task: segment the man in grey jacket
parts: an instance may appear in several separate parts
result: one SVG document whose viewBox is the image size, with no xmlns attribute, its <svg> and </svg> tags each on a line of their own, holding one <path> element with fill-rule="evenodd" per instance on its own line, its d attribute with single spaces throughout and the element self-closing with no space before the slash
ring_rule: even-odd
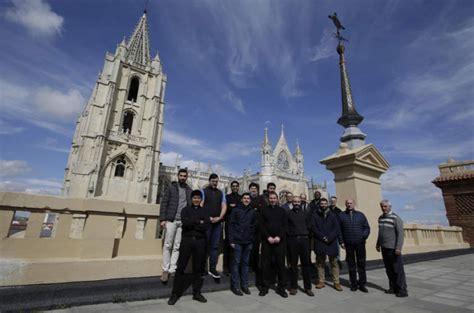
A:
<svg viewBox="0 0 474 313">
<path fill-rule="evenodd" d="M 191 205 L 191 194 L 192 190 L 186 183 L 188 175 L 187 169 L 180 169 L 178 172 L 178 182 L 174 181 L 165 189 L 162 201 L 161 200 L 160 219 L 160 226 L 166 229 L 164 241 L 163 253 L 162 272 L 161 281 L 165 284 L 168 280 L 169 274 L 174 274 L 176 270 L 177 262 L 179 255 L 179 251 L 181 240 L 182 227 L 181 216 L 181 210 L 185 207 Z"/>
<path fill-rule="evenodd" d="M 381 200 L 380 205 L 383 214 L 378 218 L 379 232 L 376 247 L 377 251 L 382 251 L 382 255 L 390 286 L 385 292 L 389 294 L 394 294 L 398 297 L 407 297 L 408 295 L 405 275 L 402 257 L 401 253 L 404 239 L 404 233 L 403 222 L 399 216 L 392 212 L 392 206 L 388 200 Z"/>
</svg>

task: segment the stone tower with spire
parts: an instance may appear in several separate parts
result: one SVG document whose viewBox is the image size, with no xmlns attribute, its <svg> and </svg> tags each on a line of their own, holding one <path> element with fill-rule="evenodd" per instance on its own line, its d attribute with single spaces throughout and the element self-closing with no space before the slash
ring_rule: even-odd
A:
<svg viewBox="0 0 474 313">
<path fill-rule="evenodd" d="M 155 203 L 157 195 L 161 138 L 163 127 L 164 97 L 167 79 L 162 70 L 162 66 L 158 54 L 151 60 L 147 18 L 146 11 L 139 20 L 129 40 L 124 39 L 118 46 L 114 54 L 107 53 L 102 71 L 100 72 L 89 100 L 77 122 L 64 179 L 63 196 L 79 198 L 99 198 L 138 203 Z"/>
</svg>

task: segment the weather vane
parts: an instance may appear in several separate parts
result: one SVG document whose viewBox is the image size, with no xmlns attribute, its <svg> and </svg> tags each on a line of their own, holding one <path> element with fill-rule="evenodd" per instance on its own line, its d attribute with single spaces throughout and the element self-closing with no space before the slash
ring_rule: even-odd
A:
<svg viewBox="0 0 474 313">
<path fill-rule="evenodd" d="M 336 27 L 336 31 L 335 36 L 338 40 L 340 45 L 341 41 L 348 41 L 347 39 L 342 36 L 340 32 L 341 30 L 345 30 L 345 28 L 342 24 L 338 17 L 336 12 L 334 12 L 333 15 L 329 15 L 328 18 L 331 19 Z"/>
</svg>

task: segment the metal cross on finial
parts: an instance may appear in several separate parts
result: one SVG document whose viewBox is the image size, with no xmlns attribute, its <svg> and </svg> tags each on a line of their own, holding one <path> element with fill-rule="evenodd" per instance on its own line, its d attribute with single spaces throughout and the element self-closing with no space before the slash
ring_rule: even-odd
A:
<svg viewBox="0 0 474 313">
<path fill-rule="evenodd" d="M 342 24 L 338 17 L 336 12 L 334 12 L 333 15 L 329 15 L 328 18 L 331 19 L 336 27 L 336 32 L 335 36 L 338 40 L 340 44 L 341 42 L 342 41 L 348 41 L 347 39 L 343 37 L 340 33 L 340 30 L 345 30 L 345 28 Z"/>
</svg>

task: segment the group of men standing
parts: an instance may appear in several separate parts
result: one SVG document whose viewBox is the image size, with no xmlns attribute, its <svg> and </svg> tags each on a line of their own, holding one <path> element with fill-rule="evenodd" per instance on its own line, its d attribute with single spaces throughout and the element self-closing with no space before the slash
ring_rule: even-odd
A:
<svg viewBox="0 0 474 313">
<path fill-rule="evenodd" d="M 275 183 L 269 183 L 266 190 L 260 195 L 258 183 L 250 183 L 247 193 L 239 194 L 240 186 L 236 180 L 231 183 L 231 193 L 226 195 L 218 187 L 218 175 L 211 174 L 207 188 L 192 191 L 186 182 L 188 173 L 186 169 L 179 169 L 177 182 L 172 182 L 165 191 L 161 204 L 160 218 L 162 227 L 166 229 L 163 251 L 162 282 L 166 284 L 170 275 L 174 275 L 173 289 L 168 304 L 174 305 L 183 294 L 191 278 L 194 301 L 208 302 L 201 293 L 204 275 L 208 274 L 217 280 L 221 277 L 217 267 L 219 245 L 224 232 L 223 270 L 231 273 L 231 291 L 238 296 L 249 293 L 249 271 L 255 272 L 255 283 L 260 296 L 266 296 L 272 284 L 276 283 L 276 293 L 285 298 L 297 293 L 298 263 L 302 270 L 304 293 L 314 297 L 311 287 L 311 248 L 315 250 L 318 276 L 317 289 L 325 288 L 325 265 L 328 258 L 330 264 L 334 290 L 343 291 L 339 279 L 339 248 L 345 249 L 352 291 L 368 292 L 365 268 L 366 254 L 365 243 L 370 233 L 370 228 L 364 213 L 355 210 L 352 198 L 345 201 L 346 210 L 342 211 L 336 206 L 337 198 L 331 196 L 330 203 L 316 190 L 314 200 L 307 204 L 305 194 L 296 197 L 287 192 L 285 205 L 280 206 Z M 376 249 L 381 250 L 390 284 L 386 293 L 395 293 L 399 298 L 407 295 L 401 252 L 403 241 L 403 221 L 392 212 L 390 203 L 384 200 L 380 203 L 383 213 L 379 220 L 379 235 Z M 192 275 L 184 275 L 185 269 L 192 256 Z"/>
</svg>

